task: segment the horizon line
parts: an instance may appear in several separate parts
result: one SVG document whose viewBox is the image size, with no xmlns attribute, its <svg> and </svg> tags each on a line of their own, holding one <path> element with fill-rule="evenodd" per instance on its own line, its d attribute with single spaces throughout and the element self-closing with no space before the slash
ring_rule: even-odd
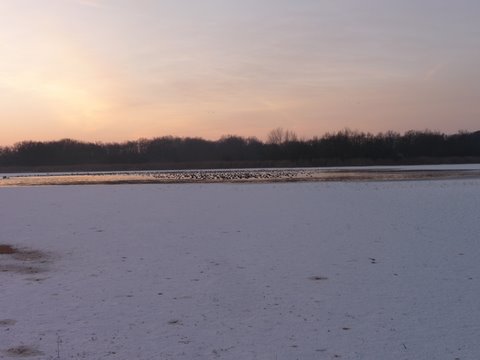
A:
<svg viewBox="0 0 480 360">
<path fill-rule="evenodd" d="M 455 132 L 444 132 L 439 130 L 425 129 L 410 129 L 402 132 L 391 130 L 375 132 L 356 130 L 346 127 L 340 130 L 334 131 L 327 131 L 320 135 L 313 135 L 309 137 L 303 136 L 298 136 L 294 130 L 286 129 L 280 127 L 273 129 L 262 139 L 254 135 L 245 136 L 233 134 L 226 134 L 222 135 L 216 139 L 210 139 L 199 136 L 191 136 L 163 135 L 148 137 L 139 137 L 135 139 L 126 139 L 118 141 L 98 140 L 85 140 L 69 137 L 65 137 L 54 139 L 37 140 L 27 139 L 16 141 L 9 145 L 0 144 L 0 148 L 6 148 L 13 147 L 18 144 L 27 143 L 48 143 L 66 141 L 71 141 L 88 144 L 123 144 L 131 142 L 137 142 L 143 140 L 151 141 L 151 140 L 168 138 L 179 139 L 196 139 L 211 142 L 216 142 L 228 138 L 240 138 L 246 140 L 255 140 L 267 144 L 269 135 L 276 131 L 280 131 L 289 134 L 294 137 L 294 141 L 308 141 L 334 135 L 345 134 L 371 135 L 378 136 L 388 134 L 403 136 L 411 132 L 416 133 L 425 133 L 448 136 L 460 134 L 471 134 L 480 133 L 480 129 L 471 131 L 465 130 L 458 130 Z"/>
</svg>

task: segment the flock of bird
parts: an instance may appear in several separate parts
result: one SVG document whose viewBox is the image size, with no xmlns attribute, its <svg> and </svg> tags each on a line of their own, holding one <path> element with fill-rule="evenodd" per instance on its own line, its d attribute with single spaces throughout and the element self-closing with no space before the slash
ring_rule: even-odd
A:
<svg viewBox="0 0 480 360">
<path fill-rule="evenodd" d="M 240 170 L 232 171 L 233 170 L 224 171 L 198 170 L 196 171 L 164 172 L 153 172 L 148 175 L 160 180 L 186 182 L 224 182 L 259 181 L 283 180 L 282 181 L 294 180 L 300 177 L 306 177 L 298 170 Z"/>
</svg>

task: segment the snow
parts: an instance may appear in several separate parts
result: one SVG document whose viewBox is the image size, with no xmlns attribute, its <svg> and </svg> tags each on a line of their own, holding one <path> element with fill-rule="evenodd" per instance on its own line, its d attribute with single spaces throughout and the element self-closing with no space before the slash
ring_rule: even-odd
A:
<svg viewBox="0 0 480 360">
<path fill-rule="evenodd" d="M 15 187 L 0 189 L 0 244 L 10 244 L 21 250 L 45 252 L 46 258 L 23 259 L 0 254 L 0 358 L 10 359 L 13 350 L 21 346 L 32 350 L 30 359 L 98 359 L 426 359 L 474 359 L 480 357 L 480 245 L 480 180 L 476 179 L 387 182 L 339 182 L 248 184 L 182 184 Z"/>
</svg>

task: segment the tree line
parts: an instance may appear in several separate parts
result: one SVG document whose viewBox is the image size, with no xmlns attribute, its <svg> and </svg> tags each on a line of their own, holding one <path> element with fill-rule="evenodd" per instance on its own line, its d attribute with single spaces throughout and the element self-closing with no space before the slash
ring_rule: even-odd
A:
<svg viewBox="0 0 480 360">
<path fill-rule="evenodd" d="M 293 131 L 277 128 L 270 132 L 265 142 L 254 137 L 224 136 L 215 141 L 188 137 L 184 138 L 169 136 L 117 143 L 85 142 L 68 139 L 41 142 L 37 141 L 23 141 L 10 146 L 0 147 L 0 167 L 23 167 L 89 165 L 140 165 L 157 164 L 160 169 L 162 164 L 167 165 L 192 166 L 207 164 L 214 166 L 266 166 L 309 166 L 359 164 L 365 165 L 372 164 L 430 162 L 446 162 L 462 159 L 480 160 L 480 131 L 449 134 L 431 131 L 408 131 L 402 134 L 390 131 L 385 133 L 371 134 L 348 129 L 309 139 L 300 139 Z"/>
</svg>

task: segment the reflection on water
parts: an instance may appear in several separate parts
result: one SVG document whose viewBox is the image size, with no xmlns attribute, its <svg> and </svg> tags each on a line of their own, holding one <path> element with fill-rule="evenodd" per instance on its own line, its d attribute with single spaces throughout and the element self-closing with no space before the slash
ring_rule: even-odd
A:
<svg viewBox="0 0 480 360">
<path fill-rule="evenodd" d="M 389 181 L 464 178 L 480 178 L 480 165 L 466 165 L 464 166 L 437 166 L 385 167 L 345 168 L 307 168 L 285 169 L 249 169 L 227 170 L 195 170 L 173 171 L 105 172 L 48 173 L 28 174 L 3 174 L 0 178 L 0 186 L 68 185 L 99 184 L 137 184 L 160 183 L 264 183 L 272 182 L 345 181 Z"/>
</svg>

